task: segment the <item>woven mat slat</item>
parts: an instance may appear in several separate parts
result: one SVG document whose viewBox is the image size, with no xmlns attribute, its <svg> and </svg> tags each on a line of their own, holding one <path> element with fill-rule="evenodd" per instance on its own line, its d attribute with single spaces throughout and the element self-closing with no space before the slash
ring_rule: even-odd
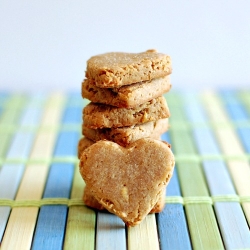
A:
<svg viewBox="0 0 250 250">
<path fill-rule="evenodd" d="M 171 91 L 165 95 L 171 112 L 169 132 L 163 135 L 162 139 L 171 143 L 176 159 L 176 168 L 170 183 L 167 188 L 166 205 L 162 213 L 148 216 L 137 228 L 127 228 L 120 219 L 108 213 L 99 213 L 85 206 L 82 200 L 84 184 L 79 172 L 76 154 L 78 140 L 81 136 L 82 108 L 89 102 L 77 93 L 61 93 L 29 95 L 0 93 L 0 237 L 1 249 L 42 249 L 56 248 L 73 249 L 79 247 L 87 249 L 102 249 L 106 246 L 122 249 L 206 249 L 242 249 L 250 248 L 250 139 L 250 91 L 233 91 L 225 90 L 220 92 L 210 91 L 195 92 L 191 91 Z"/>
</svg>

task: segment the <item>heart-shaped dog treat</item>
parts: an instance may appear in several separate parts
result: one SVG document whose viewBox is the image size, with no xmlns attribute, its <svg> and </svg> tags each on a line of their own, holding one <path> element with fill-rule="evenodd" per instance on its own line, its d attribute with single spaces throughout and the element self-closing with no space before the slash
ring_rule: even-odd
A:
<svg viewBox="0 0 250 250">
<path fill-rule="evenodd" d="M 152 209 L 160 198 L 162 191 L 168 183 L 172 175 L 174 167 L 174 157 L 168 144 L 161 141 L 149 138 L 144 138 L 134 142 L 125 148 L 111 141 L 99 141 L 86 149 L 82 154 L 80 161 L 80 172 L 87 185 L 92 191 L 93 196 L 109 211 L 117 215 L 129 226 L 133 226 L 140 223 Z"/>
<path fill-rule="evenodd" d="M 95 198 L 92 194 L 92 190 L 87 187 L 89 186 L 85 186 L 83 196 L 83 201 L 85 205 L 98 210 L 105 210 L 105 209 Z M 159 199 L 155 205 L 150 212 L 151 213 L 160 213 L 163 209 L 165 205 L 166 189 L 163 189 L 161 195 Z"/>
<path fill-rule="evenodd" d="M 94 56 L 89 59 L 87 62 L 86 78 L 94 80 L 96 86 L 103 88 L 115 88 L 143 81 L 147 81 L 168 75 L 172 72 L 172 64 L 170 56 L 160 53 L 155 50 L 147 50 L 149 51 L 138 53 L 130 53 L 112 52 Z"/>
</svg>

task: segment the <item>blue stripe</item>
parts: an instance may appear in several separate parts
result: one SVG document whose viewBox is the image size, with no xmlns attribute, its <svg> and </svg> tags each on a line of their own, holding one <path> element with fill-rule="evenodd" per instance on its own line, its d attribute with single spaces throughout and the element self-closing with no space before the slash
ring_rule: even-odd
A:
<svg viewBox="0 0 250 250">
<path fill-rule="evenodd" d="M 79 137 L 80 137 L 79 132 L 73 131 L 64 131 L 60 133 L 59 134 L 57 142 L 55 149 L 54 156 L 59 157 L 59 156 L 68 157 L 72 156 L 72 157 L 76 156 L 77 152 L 77 148 Z"/>
<path fill-rule="evenodd" d="M 96 250 L 104 250 L 102 249 L 114 250 L 118 249 L 121 250 L 125 250 L 126 248 L 126 236 L 125 225 L 123 221 L 120 218 L 113 214 L 111 214 L 107 212 L 98 212 L 97 216 L 96 233 Z"/>
<path fill-rule="evenodd" d="M 179 183 L 178 179 L 177 172 L 176 168 L 175 168 L 171 179 L 166 189 L 166 192 L 167 196 L 179 196 L 181 195 Z"/>
<path fill-rule="evenodd" d="M 246 151 L 246 152 L 250 153 L 250 128 L 239 128 L 238 131 L 239 136 L 244 147 Z"/>
<path fill-rule="evenodd" d="M 218 222 L 221 226 L 221 232 L 222 236 L 225 246 L 226 249 L 250 249 L 250 235 L 249 228 L 243 213 L 239 212 L 241 211 L 241 205 L 237 202 L 216 202 L 214 205 L 216 213 L 217 214 L 221 215 L 217 217 Z"/>
<path fill-rule="evenodd" d="M 162 140 L 167 142 L 170 143 L 170 137 L 168 132 L 167 132 L 163 134 L 162 133 L 161 138 Z"/>
<path fill-rule="evenodd" d="M 0 170 L 0 199 L 14 199 L 16 195 L 24 170 L 24 165 L 22 164 L 4 164 Z M 2 207 L 0 207 L 0 242 L 1 242 L 5 228 L 6 227 L 10 212 L 11 208 L 6 206 Z"/>
<path fill-rule="evenodd" d="M 220 94 L 224 103 L 225 103 L 225 107 L 230 117 L 235 121 L 249 121 L 249 118 L 246 110 L 245 107 L 236 96 L 236 92 L 232 91 L 221 91 Z M 250 96 L 249 97 L 250 99 Z"/>
<path fill-rule="evenodd" d="M 182 204 L 166 204 L 164 210 L 160 213 L 159 213 L 157 217 L 157 221 L 160 245 L 161 250 L 163 250 L 170 249 L 168 250 L 177 249 L 191 249 L 191 247 L 187 226 L 186 221 Z"/>
<path fill-rule="evenodd" d="M 193 132 L 193 137 L 196 143 L 196 145 L 201 155 L 212 154 L 220 154 L 220 151 L 217 143 L 215 137 L 214 137 L 211 129 L 207 128 L 201 128 L 199 129 L 194 129 Z"/>
<path fill-rule="evenodd" d="M 193 122 L 198 123 L 206 123 L 206 117 L 201 105 L 200 106 L 199 98 L 198 100 L 199 95 L 195 93 L 196 94 L 190 93 L 182 93 L 182 98 L 185 104 L 184 105 L 184 112 L 187 119 Z"/>
<path fill-rule="evenodd" d="M 204 113 L 202 112 L 202 108 L 198 102 L 197 104 L 194 100 L 193 103 L 185 105 L 186 115 L 187 119 L 195 123 L 206 123 L 206 119 Z"/>
<path fill-rule="evenodd" d="M 82 109 L 84 108 L 77 106 L 70 106 L 65 109 L 65 110 L 62 121 L 63 124 L 80 124 L 82 121 Z"/>
<path fill-rule="evenodd" d="M 37 224 L 33 242 L 32 249 L 36 249 L 47 250 L 51 249 L 52 250 L 63 249 L 64 230 L 66 225 L 67 213 L 68 207 L 63 205 L 52 205 L 48 206 L 43 206 L 40 211 Z"/>
<path fill-rule="evenodd" d="M 42 108 L 40 107 L 32 107 L 32 106 L 24 109 L 24 113 L 20 121 L 20 126 L 38 126 L 41 119 L 42 112 Z"/>
<path fill-rule="evenodd" d="M 157 222 L 158 230 L 160 241 L 160 246 L 162 250 L 169 249 L 191 249 L 191 245 L 185 217 L 184 209 L 182 204 L 166 204 L 162 212 L 157 215 Z M 175 169 L 172 177 L 168 185 L 166 190 L 167 192 L 167 196 L 181 196 L 179 183 L 176 169 Z M 168 133 L 164 133 L 162 136 L 162 140 L 164 140 L 170 143 L 170 138 Z"/>
<path fill-rule="evenodd" d="M 227 194 L 233 195 L 236 193 L 229 173 L 226 165 L 223 161 L 217 160 L 206 160 L 208 161 L 203 161 L 203 166 L 205 174 L 209 188 L 211 195 L 229 195 Z"/>
<path fill-rule="evenodd" d="M 65 229 L 67 219 L 68 207 L 63 205 L 49 205 L 41 207 L 34 236 L 33 244 L 31 249 L 62 249 Z M 51 166 L 44 193 L 43 198 L 53 198 L 51 197 L 69 198 L 71 190 L 72 182 L 74 171 L 74 164 L 68 163 L 56 163 Z"/>
<path fill-rule="evenodd" d="M 215 202 L 215 211 L 222 236 L 225 245 L 227 249 L 242 249 L 246 247 L 250 247 L 250 235 L 248 226 L 243 212 L 240 205 L 236 202 L 225 203 Z M 217 160 L 207 160 L 203 162 L 203 166 L 209 188 L 211 195 L 226 195 L 230 194 L 234 195 L 235 193 L 234 187 L 230 177 L 230 175 L 224 162 Z M 210 154 L 216 154 L 220 153 L 216 142 L 211 130 L 206 128 L 195 128 L 193 131 L 194 139 L 196 143 L 198 150 L 201 155 Z M 193 110 L 189 108 L 190 109 L 186 109 L 187 114 L 191 112 L 194 113 L 188 117 L 194 122 L 193 118 L 195 114 L 199 117 L 204 115 L 204 111 L 202 108 L 198 111 L 203 113 L 201 114 L 197 113 L 198 109 Z M 235 104 L 227 104 L 236 107 L 235 100 L 230 97 L 230 101 Z M 242 115 L 238 116 L 237 112 L 231 113 L 236 116 L 237 115 L 237 118 L 242 119 Z M 237 110 L 239 107 L 237 105 Z"/>
<path fill-rule="evenodd" d="M 5 198 L 10 199 L 14 199 L 17 191 L 23 174 L 24 168 L 24 164 L 18 163 L 20 164 L 4 164 L 0 170 L 0 198 L 3 199 Z M 10 179 L 11 181 L 11 182 L 9 181 Z"/>
<path fill-rule="evenodd" d="M 75 92 L 73 91 L 71 92 L 70 92 L 67 94 L 68 98 L 67 106 L 69 106 L 75 103 L 75 102 L 79 102 L 82 101 L 83 98 L 82 97 L 80 92 L 79 91 Z"/>
<path fill-rule="evenodd" d="M 4 92 L 0 92 L 0 108 L 5 104 L 9 97 L 9 94 Z"/>
<path fill-rule="evenodd" d="M 219 94 L 220 98 L 221 96 L 222 98 L 226 103 L 230 103 L 232 104 L 237 103 L 237 99 L 235 95 L 236 91 L 227 89 L 222 89 L 224 90 L 220 90 L 218 94 Z"/>
<path fill-rule="evenodd" d="M 14 137 L 11 145 L 7 154 L 7 159 L 27 159 L 30 153 L 30 152 L 34 137 L 34 133 L 32 132 L 18 132 Z"/>
<path fill-rule="evenodd" d="M 60 197 L 69 198 L 70 194 L 74 170 L 74 164 L 70 163 L 55 163 L 51 165 L 51 166 L 45 189 L 43 196 L 45 198 Z"/>
<path fill-rule="evenodd" d="M 230 103 L 226 104 L 226 107 L 229 114 L 233 120 L 238 121 L 247 121 L 249 120 L 247 116 L 247 113 L 243 105 L 239 103 Z"/>
<path fill-rule="evenodd" d="M 231 119 L 237 122 L 244 122 L 248 121 L 249 123 L 250 117 L 248 113 L 247 114 L 246 108 L 236 97 L 234 93 L 230 93 L 230 101 L 232 102 L 233 99 L 233 103 L 228 103 L 228 95 L 223 95 L 222 93 L 222 96 L 224 99 L 226 109 Z M 238 127 L 237 130 L 239 137 L 245 149 L 249 154 L 250 151 L 250 128 L 248 127 Z"/>
</svg>

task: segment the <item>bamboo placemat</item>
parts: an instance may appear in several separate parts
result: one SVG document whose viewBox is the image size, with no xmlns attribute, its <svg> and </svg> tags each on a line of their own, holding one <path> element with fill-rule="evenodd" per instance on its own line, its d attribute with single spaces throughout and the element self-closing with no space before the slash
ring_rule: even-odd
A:
<svg viewBox="0 0 250 250">
<path fill-rule="evenodd" d="M 0 93 L 0 249 L 8 249 L 136 249 L 250 249 L 250 90 L 226 90 L 220 91 L 187 92 L 173 91 L 165 95 L 171 112 L 170 131 L 161 138 L 171 143 L 176 160 L 176 167 L 170 183 L 167 188 L 166 205 L 162 213 L 148 215 L 141 225 L 128 229 L 119 218 L 109 213 L 95 211 L 85 206 L 81 199 L 85 185 L 78 171 L 77 144 L 81 134 L 82 110 L 87 101 L 82 99 L 79 93 L 62 93 L 27 95 L 8 93 Z"/>
</svg>

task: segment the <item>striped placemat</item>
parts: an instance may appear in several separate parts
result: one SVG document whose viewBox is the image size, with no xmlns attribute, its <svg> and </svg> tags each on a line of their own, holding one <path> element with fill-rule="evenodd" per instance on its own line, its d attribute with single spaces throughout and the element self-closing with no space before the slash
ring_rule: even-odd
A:
<svg viewBox="0 0 250 250">
<path fill-rule="evenodd" d="M 172 90 L 166 97 L 171 113 L 169 132 L 163 135 L 162 139 L 171 143 L 176 160 L 175 172 L 167 189 L 166 204 L 163 212 L 157 215 L 151 214 L 137 227 L 127 228 L 117 216 L 103 212 L 97 212 L 85 206 L 81 199 L 85 185 L 78 171 L 77 144 L 81 134 L 82 110 L 87 101 L 82 99 L 79 93 L 62 93 L 27 95 L 8 93 L 0 93 L 0 249 L 8 249 L 132 249 L 138 250 L 155 249 L 250 249 L 250 90 L 225 90 L 221 91 L 185 92 Z"/>
</svg>

